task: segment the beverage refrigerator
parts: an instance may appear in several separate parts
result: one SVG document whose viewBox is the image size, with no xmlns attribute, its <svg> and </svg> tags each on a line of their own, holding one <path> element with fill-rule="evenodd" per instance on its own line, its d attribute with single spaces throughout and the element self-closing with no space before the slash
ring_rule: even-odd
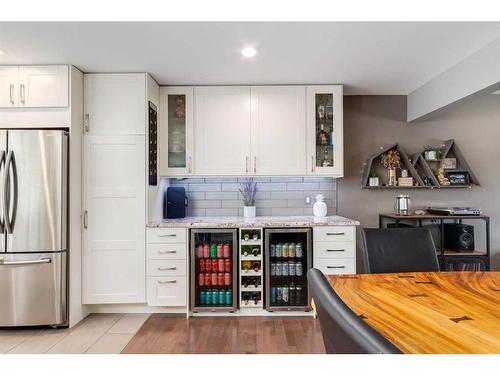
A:
<svg viewBox="0 0 500 375">
<path fill-rule="evenodd" d="M 310 302 L 307 279 L 307 272 L 312 266 L 312 261 L 311 228 L 283 228 L 281 229 L 265 229 L 265 303 L 267 311 L 277 311 L 281 310 L 290 311 L 296 310 L 303 311 L 310 311 Z"/>
<path fill-rule="evenodd" d="M 235 311 L 237 307 L 238 294 L 237 287 L 238 259 L 237 254 L 238 248 L 237 229 L 190 229 L 190 311 L 199 312 Z"/>
</svg>

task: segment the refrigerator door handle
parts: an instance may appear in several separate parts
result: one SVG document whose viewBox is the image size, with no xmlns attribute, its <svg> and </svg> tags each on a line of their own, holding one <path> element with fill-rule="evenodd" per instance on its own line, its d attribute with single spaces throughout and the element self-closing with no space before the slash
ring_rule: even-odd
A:
<svg viewBox="0 0 500 375">
<path fill-rule="evenodd" d="M 6 229 L 8 234 L 12 234 L 15 223 L 17 211 L 18 197 L 18 188 L 17 169 L 14 152 L 10 150 L 7 154 L 5 165 L 5 169 L 3 183 L 4 192 L 3 193 L 3 209 L 5 224 Z M 11 171 L 12 169 L 13 191 L 13 196 L 11 200 L 10 193 L 10 181 Z M 12 217 L 10 217 L 11 206 L 12 208 Z"/>
<path fill-rule="evenodd" d="M 5 262 L 3 258 L 0 258 L 0 266 L 19 265 L 41 264 L 46 263 L 51 263 L 52 259 L 50 258 L 43 258 L 36 260 L 13 261 L 6 261 Z"/>
<path fill-rule="evenodd" d="M 4 211 L 5 203 L 3 199 L 3 192 L 1 192 L 0 197 L 0 233 L 4 233 L 5 227 L 5 223 L 4 217 L 5 219 Z M 0 153 L 0 178 L 2 178 L 2 182 L 3 182 L 3 178 L 1 174 L 4 168 L 6 159 L 6 153 L 3 149 Z"/>
</svg>

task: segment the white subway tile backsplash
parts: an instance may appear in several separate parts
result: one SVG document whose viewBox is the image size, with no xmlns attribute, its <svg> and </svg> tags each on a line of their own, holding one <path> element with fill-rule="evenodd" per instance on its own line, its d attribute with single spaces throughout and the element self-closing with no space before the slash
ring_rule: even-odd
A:
<svg viewBox="0 0 500 375">
<path fill-rule="evenodd" d="M 211 191 L 221 191 L 221 184 L 219 183 L 204 183 L 202 184 L 189 184 L 189 191 L 202 191 L 206 192 Z"/>
<path fill-rule="evenodd" d="M 239 216 L 239 212 L 237 208 L 207 208 L 205 211 L 205 216 Z"/>
<path fill-rule="evenodd" d="M 281 192 L 271 192 L 270 198 L 273 199 L 302 199 L 303 197 L 303 192 L 299 191 L 283 191 L 285 192 L 279 191 Z"/>
<path fill-rule="evenodd" d="M 287 190 L 292 191 L 297 190 L 301 191 L 308 190 L 319 190 L 320 186 L 318 182 L 307 182 L 302 183 L 287 183 Z"/>
<path fill-rule="evenodd" d="M 287 201 L 285 200 L 256 200 L 256 206 L 259 207 L 287 207 Z"/>
<path fill-rule="evenodd" d="M 222 207 L 225 208 L 238 208 L 243 207 L 243 203 L 242 200 L 222 200 Z"/>
<path fill-rule="evenodd" d="M 274 207 L 276 208 L 271 208 L 271 215 L 274 216 L 297 216 L 303 215 L 304 209 L 302 208 L 290 208 Z"/>
<path fill-rule="evenodd" d="M 260 191 L 286 191 L 287 189 L 287 184 L 285 183 L 274 183 L 268 182 L 270 183 L 257 183 L 257 190 Z"/>
<path fill-rule="evenodd" d="M 193 192 L 188 191 L 187 190 L 186 195 L 188 198 L 188 200 L 201 200 L 206 199 L 206 193 L 204 192 Z"/>
<path fill-rule="evenodd" d="M 206 197 L 206 199 L 211 199 L 228 200 L 239 199 L 239 193 L 237 192 L 228 192 L 222 191 L 224 192 L 207 192 L 205 193 Z"/>
<path fill-rule="evenodd" d="M 221 183 L 221 191 L 234 191 L 238 192 L 240 187 L 239 183 Z"/>
<path fill-rule="evenodd" d="M 221 208 L 222 206 L 222 201 L 220 200 L 209 200 L 203 199 L 205 200 L 189 200 L 188 203 L 188 207 L 195 208 Z"/>
<path fill-rule="evenodd" d="M 271 177 L 270 181 L 273 182 L 303 182 L 303 177 Z"/>
</svg>

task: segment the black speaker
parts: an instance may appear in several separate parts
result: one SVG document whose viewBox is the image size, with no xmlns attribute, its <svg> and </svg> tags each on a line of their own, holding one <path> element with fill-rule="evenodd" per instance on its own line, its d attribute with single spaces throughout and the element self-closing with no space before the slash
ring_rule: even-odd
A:
<svg viewBox="0 0 500 375">
<path fill-rule="evenodd" d="M 185 217 L 187 203 L 187 199 L 184 187 L 168 187 L 165 193 L 164 198 L 164 211 L 163 209 L 164 218 L 170 219 L 181 218 Z"/>
<path fill-rule="evenodd" d="M 470 225 L 463 224 L 449 223 L 444 223 L 444 241 L 445 249 L 449 250 L 460 251 L 470 251 L 474 250 L 474 226 Z"/>
</svg>

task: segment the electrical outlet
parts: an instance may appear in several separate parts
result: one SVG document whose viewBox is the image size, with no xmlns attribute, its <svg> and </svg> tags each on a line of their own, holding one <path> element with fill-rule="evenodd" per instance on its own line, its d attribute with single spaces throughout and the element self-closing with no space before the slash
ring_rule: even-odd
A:
<svg viewBox="0 0 500 375">
<path fill-rule="evenodd" d="M 306 196 L 305 198 L 305 202 L 306 204 L 310 204 L 311 203 L 311 199 L 310 196 Z"/>
</svg>

